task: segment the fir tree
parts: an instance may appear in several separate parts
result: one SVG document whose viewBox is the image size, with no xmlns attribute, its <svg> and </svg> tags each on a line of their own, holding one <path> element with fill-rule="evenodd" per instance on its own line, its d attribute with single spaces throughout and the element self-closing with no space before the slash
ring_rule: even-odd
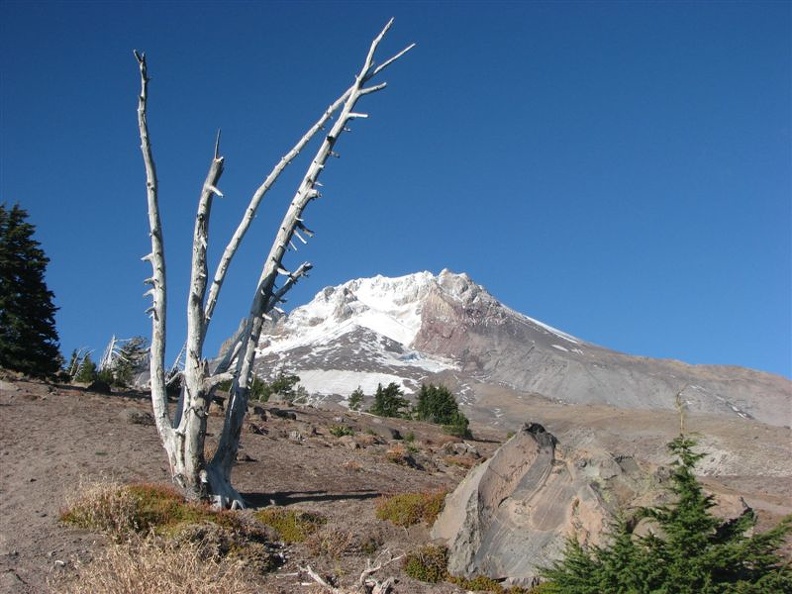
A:
<svg viewBox="0 0 792 594">
<path fill-rule="evenodd" d="M 641 509 L 636 517 L 653 519 L 658 528 L 658 535 L 652 534 L 642 537 L 632 534 L 629 523 L 622 521 L 617 524 L 612 544 L 607 547 L 584 547 L 574 539 L 568 541 L 563 559 L 542 573 L 549 581 L 539 589 L 544 594 L 593 594 L 603 592 L 618 594 L 721 594 L 728 593 L 743 594 L 792 593 L 792 569 L 779 550 L 792 527 L 792 516 L 786 518 L 774 528 L 764 533 L 748 535 L 749 530 L 757 523 L 752 509 L 733 520 L 723 521 L 711 514 L 714 499 L 705 492 L 693 473 L 695 465 L 704 456 L 693 450 L 695 442 L 683 435 L 669 443 L 669 448 L 676 456 L 669 490 L 675 495 L 675 504 Z"/>
<path fill-rule="evenodd" d="M 147 339 L 141 336 L 137 336 L 126 341 L 120 349 L 112 367 L 113 383 L 120 387 L 127 387 L 134 383 L 135 375 L 146 369 L 148 362 L 148 348 Z"/>
<path fill-rule="evenodd" d="M 452 424 L 455 414 L 459 409 L 453 395 L 449 389 L 442 385 L 436 386 L 432 384 L 427 385 L 422 384 L 418 397 L 414 413 L 415 418 L 419 420 L 442 425 Z"/>
<path fill-rule="evenodd" d="M 74 375 L 72 379 L 76 382 L 81 383 L 89 384 L 97 379 L 98 373 L 97 367 L 91 358 L 90 354 L 86 354 L 82 359 L 77 367 Z"/>
<path fill-rule="evenodd" d="M 374 403 L 370 411 L 373 414 L 384 417 L 405 417 L 405 409 L 409 408 L 409 402 L 403 396 L 403 391 L 395 382 L 391 382 L 388 386 L 384 388 L 379 384 L 374 397 Z"/>
<path fill-rule="evenodd" d="M 348 403 L 350 410 L 359 411 L 364 397 L 364 394 L 361 388 L 358 386 L 350 395 Z"/>
<path fill-rule="evenodd" d="M 28 213 L 17 204 L 8 210 L 5 204 L 0 204 L 0 367 L 15 370 L 34 377 L 53 377 L 60 369 L 60 354 L 54 316 L 57 309 L 53 304 L 54 294 L 47 288 L 44 277 L 49 260 L 37 241 L 33 239 L 34 226 L 26 221 Z"/>
<path fill-rule="evenodd" d="M 419 392 L 417 402 L 413 414 L 417 420 L 443 425 L 446 432 L 459 437 L 470 437 L 469 421 L 463 413 L 459 410 L 459 406 L 450 390 L 443 385 L 435 386 L 431 384 L 427 385 L 423 384 Z"/>
</svg>

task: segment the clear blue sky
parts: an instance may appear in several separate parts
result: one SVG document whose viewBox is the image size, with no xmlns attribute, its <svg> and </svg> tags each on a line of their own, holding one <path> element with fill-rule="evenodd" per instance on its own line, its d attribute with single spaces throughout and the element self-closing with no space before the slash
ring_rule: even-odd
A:
<svg viewBox="0 0 792 594">
<path fill-rule="evenodd" d="M 194 209 L 220 126 L 227 165 L 212 223 L 215 259 L 262 177 L 352 80 L 374 36 L 392 15 L 397 20 L 383 47 L 383 58 L 413 41 L 418 47 L 385 72 L 388 89 L 365 99 L 359 108 L 371 114 L 338 143 L 341 158 L 332 162 L 323 177 L 324 197 L 310 206 L 305 221 L 318 235 L 289 262 L 313 261 L 315 273 L 291 294 L 290 307 L 305 303 L 321 288 L 357 277 L 449 269 L 467 273 L 508 306 L 591 342 L 632 354 L 677 359 L 696 364 L 733 364 L 792 376 L 791 116 L 792 22 L 790 2 L 404 2 L 44 2 L 4 0 L 0 4 L 1 104 L 0 201 L 24 206 L 51 261 L 46 280 L 56 295 L 62 351 L 84 346 L 100 351 L 111 336 L 149 335 L 143 279 L 149 276 L 145 190 L 135 113 L 139 81 L 132 48 L 147 52 L 151 77 L 149 119 L 159 176 L 170 281 L 169 350 L 175 355 L 183 340 L 185 291 Z M 290 200 L 302 161 L 275 187 L 233 268 L 210 332 L 207 354 L 213 354 L 247 311 L 271 231 Z"/>
</svg>

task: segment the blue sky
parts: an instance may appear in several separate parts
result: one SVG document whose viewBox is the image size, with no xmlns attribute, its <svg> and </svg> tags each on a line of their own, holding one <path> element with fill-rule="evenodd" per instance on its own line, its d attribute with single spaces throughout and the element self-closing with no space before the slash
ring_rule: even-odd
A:
<svg viewBox="0 0 792 594">
<path fill-rule="evenodd" d="M 311 260 L 315 272 L 291 293 L 290 307 L 305 303 L 322 288 L 357 277 L 449 269 L 467 273 L 508 306 L 593 343 L 633 354 L 704 364 L 741 365 L 792 377 L 792 156 L 791 141 L 792 4 L 785 2 L 20 2 L 0 2 L 0 201 L 24 206 L 51 261 L 46 280 L 56 295 L 62 351 L 85 346 L 101 351 L 111 336 L 149 335 L 143 279 L 149 276 L 145 190 L 135 113 L 139 79 L 132 48 L 147 52 L 151 77 L 149 120 L 159 176 L 169 280 L 169 350 L 175 355 L 183 340 L 185 294 L 195 205 L 212 153 L 216 130 L 222 127 L 226 167 L 212 221 L 215 260 L 262 177 L 353 79 L 373 38 L 391 15 L 397 19 L 379 54 L 383 59 L 413 41 L 418 46 L 384 73 L 389 88 L 363 100 L 359 109 L 371 114 L 337 144 L 341 158 L 332 162 L 323 177 L 324 197 L 310 206 L 305 221 L 318 235 L 290 261 Z M 246 314 L 264 255 L 304 165 L 293 165 L 266 200 L 224 289 L 206 346 L 210 356 Z"/>
</svg>

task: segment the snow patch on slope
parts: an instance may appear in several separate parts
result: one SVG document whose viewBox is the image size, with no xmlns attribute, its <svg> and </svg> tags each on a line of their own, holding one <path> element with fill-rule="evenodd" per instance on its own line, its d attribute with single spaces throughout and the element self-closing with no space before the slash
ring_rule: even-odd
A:
<svg viewBox="0 0 792 594">
<path fill-rule="evenodd" d="M 359 386 L 366 395 L 371 395 L 375 393 L 379 384 L 385 386 L 394 381 L 407 393 L 412 393 L 412 388 L 405 385 L 402 377 L 395 375 L 376 372 L 343 371 L 338 370 L 306 369 L 299 372 L 300 382 L 310 394 L 349 396 Z"/>
</svg>

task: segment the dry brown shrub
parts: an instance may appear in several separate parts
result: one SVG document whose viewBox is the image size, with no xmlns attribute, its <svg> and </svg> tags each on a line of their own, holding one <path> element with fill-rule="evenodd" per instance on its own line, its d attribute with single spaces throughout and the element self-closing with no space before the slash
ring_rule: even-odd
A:
<svg viewBox="0 0 792 594">
<path fill-rule="evenodd" d="M 469 469 L 476 465 L 480 460 L 471 455 L 450 455 L 443 458 L 444 462 L 449 465 L 459 466 L 465 469 Z"/>
<path fill-rule="evenodd" d="M 395 443 L 385 453 L 385 459 L 390 462 L 403 466 L 419 470 L 425 470 L 425 467 L 412 455 L 417 451 L 414 447 L 406 446 L 401 443 Z"/>
<path fill-rule="evenodd" d="M 349 460 L 342 465 L 344 469 L 351 470 L 357 472 L 361 471 L 363 469 L 363 465 L 359 461 L 355 460 Z"/>
<path fill-rule="evenodd" d="M 362 447 L 367 447 L 380 444 L 382 443 L 382 439 L 375 435 L 370 434 L 366 433 L 362 433 L 355 436 L 355 441 Z"/>
<path fill-rule="evenodd" d="M 144 534 L 152 531 L 161 535 L 173 535 L 186 525 L 209 522 L 242 532 L 249 531 L 240 516 L 226 511 L 216 511 L 204 504 L 187 502 L 182 494 L 174 486 L 147 482 L 122 484 L 111 479 L 100 479 L 82 483 L 67 501 L 67 507 L 59 515 L 62 522 L 109 535 L 114 540 L 121 541 L 135 534 Z"/>
<path fill-rule="evenodd" d="M 64 583 L 58 585 L 58 591 L 64 594 L 138 594 L 150 592 L 160 594 L 215 594 L 221 586 L 223 591 L 238 594 L 253 594 L 260 591 L 241 561 L 232 561 L 226 558 L 218 560 L 208 559 L 198 544 L 184 543 L 178 545 L 146 540 L 134 539 L 132 543 L 110 545 L 94 561 L 79 567 L 76 575 Z"/>
<path fill-rule="evenodd" d="M 306 549 L 311 556 L 324 556 L 337 559 L 353 550 L 355 545 L 355 535 L 345 530 L 333 528 L 332 530 L 322 530 L 309 536 L 305 542 Z"/>
<path fill-rule="evenodd" d="M 322 556 L 337 559 L 345 555 L 363 555 L 370 556 L 382 546 L 384 539 L 378 530 L 370 530 L 365 533 L 358 533 L 348 530 L 327 526 L 310 536 L 305 542 L 306 550 L 313 556 Z"/>
<path fill-rule="evenodd" d="M 242 561 L 249 570 L 258 573 L 271 572 L 281 564 L 281 557 L 278 552 L 278 547 L 272 544 L 276 536 L 272 529 L 252 521 L 247 522 L 243 521 L 235 527 L 209 522 L 185 525 L 174 535 L 172 541 L 174 545 L 196 547 L 204 559 L 219 562 L 226 558 L 231 561 Z"/>
<path fill-rule="evenodd" d="M 407 448 L 402 443 L 398 443 L 393 445 L 385 452 L 385 456 L 388 461 L 401 465 L 410 466 L 412 457 Z"/>
<path fill-rule="evenodd" d="M 66 500 L 67 507 L 59 514 L 62 521 L 84 529 L 106 533 L 115 540 L 120 540 L 139 531 L 141 528 L 136 497 L 119 482 L 109 477 L 102 477 L 89 481 L 81 480 L 76 490 Z"/>
</svg>

